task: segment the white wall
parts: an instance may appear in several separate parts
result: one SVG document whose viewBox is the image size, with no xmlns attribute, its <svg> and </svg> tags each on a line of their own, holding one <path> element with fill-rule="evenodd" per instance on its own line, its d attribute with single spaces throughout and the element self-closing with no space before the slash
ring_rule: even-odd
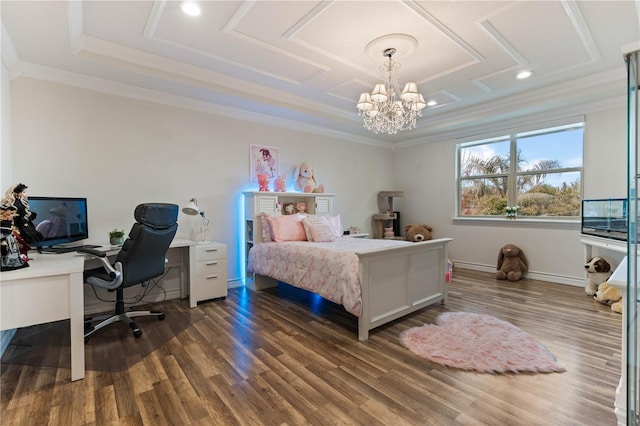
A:
<svg viewBox="0 0 640 426">
<path fill-rule="evenodd" d="M 1 100 L 0 107 L 0 165 L 1 169 L 0 174 L 0 188 L 4 188 L 6 184 L 12 181 L 11 144 L 11 116 L 10 103 L 11 95 L 9 73 L 4 61 L 2 61 L 0 95 Z M 0 331 L 0 356 L 3 354 L 11 339 L 15 335 L 16 329 L 12 330 Z M 4 194 L 4 189 L 2 189 L 2 194 L 0 194 L 0 199 Z"/>
<path fill-rule="evenodd" d="M 458 265 L 474 269 L 495 271 L 499 248 L 508 243 L 516 244 L 524 250 L 529 260 L 531 275 L 554 282 L 581 285 L 584 275 L 584 250 L 580 240 L 579 224 L 568 226 L 545 226 L 516 221 L 469 222 L 455 221 L 455 147 L 457 139 L 397 149 L 394 158 L 397 188 L 405 191 L 405 196 L 399 200 L 403 223 L 426 223 L 434 226 L 434 237 L 453 237 L 454 241 L 450 245 L 450 256 Z M 584 198 L 611 198 L 626 197 L 626 109 L 622 107 L 605 111 L 587 114 L 585 119 L 584 148 Z M 613 253 L 606 253 L 615 259 L 619 256 Z"/>
<path fill-rule="evenodd" d="M 1 113 L 0 124 L 0 165 L 1 169 L 0 176 L 0 187 L 2 190 L 0 197 L 4 195 L 5 190 L 11 185 L 12 179 L 12 160 L 11 137 L 11 110 L 10 106 L 11 92 L 11 86 L 9 78 L 9 72 L 4 62 L 2 62 L 2 80 L 0 92 L 1 103 L 0 108 Z"/>
<path fill-rule="evenodd" d="M 356 226 L 370 232 L 372 213 L 377 211 L 376 197 L 379 190 L 404 190 L 406 196 L 395 200 L 395 209 L 401 211 L 403 224 L 425 222 L 434 226 L 434 237 L 449 236 L 454 238 L 449 255 L 461 265 L 494 271 L 499 247 L 509 242 L 521 246 L 529 256 L 532 275 L 551 281 L 578 284 L 582 279 L 583 252 L 578 225 L 547 228 L 521 222 L 495 221 L 489 224 L 461 223 L 453 220 L 455 208 L 455 139 L 390 150 L 176 108 L 25 78 L 17 78 L 11 85 L 12 156 L 13 180 L 26 182 L 32 195 L 86 196 L 89 202 L 90 232 L 93 241 L 106 241 L 106 233 L 114 227 L 130 228 L 134 205 L 147 201 L 166 201 L 183 205 L 194 195 L 211 219 L 208 238 L 229 245 L 229 279 L 233 282 L 241 279 L 240 212 L 242 191 L 257 188 L 249 182 L 249 144 L 263 144 L 280 148 L 281 169 L 292 171 L 301 160 L 311 160 L 328 192 L 336 193 L 335 210 L 342 215 L 344 227 Z M 626 108 L 621 107 L 586 115 L 584 163 L 584 198 L 625 197 L 626 188 Z M 178 237 L 198 239 L 198 219 L 180 214 Z"/>
<path fill-rule="evenodd" d="M 239 235 L 241 228 L 241 191 L 257 189 L 257 184 L 249 184 L 249 144 L 262 144 L 279 148 L 281 171 L 292 171 L 299 162 L 309 159 L 328 192 L 336 193 L 335 211 L 341 214 L 344 227 L 355 226 L 368 230 L 370 214 L 377 211 L 376 193 L 393 181 L 391 150 L 211 115 L 204 113 L 129 99 L 27 78 L 12 80 L 13 179 L 29 186 L 28 195 L 83 196 L 88 198 L 90 240 L 107 242 L 107 232 L 115 227 L 128 229 L 133 221 L 133 210 L 138 203 L 152 201 L 171 202 L 183 206 L 194 196 L 211 220 L 208 238 L 228 244 L 229 260 L 229 280 L 241 279 Z M 198 239 L 199 218 L 180 214 L 178 238 Z"/>
</svg>

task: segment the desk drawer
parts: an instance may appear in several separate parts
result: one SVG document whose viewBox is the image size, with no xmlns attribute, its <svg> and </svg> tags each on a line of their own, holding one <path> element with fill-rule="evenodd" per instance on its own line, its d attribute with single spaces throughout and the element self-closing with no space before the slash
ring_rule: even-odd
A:
<svg viewBox="0 0 640 426">
<path fill-rule="evenodd" d="M 226 259 L 227 255 L 226 250 L 226 245 L 218 244 L 206 244 L 208 245 L 196 246 L 196 262 L 207 260 L 214 259 Z"/>
<path fill-rule="evenodd" d="M 196 280 L 207 275 L 212 274 L 224 272 L 226 273 L 226 259 L 212 259 L 210 260 L 201 261 L 196 263 L 195 270 Z"/>
</svg>

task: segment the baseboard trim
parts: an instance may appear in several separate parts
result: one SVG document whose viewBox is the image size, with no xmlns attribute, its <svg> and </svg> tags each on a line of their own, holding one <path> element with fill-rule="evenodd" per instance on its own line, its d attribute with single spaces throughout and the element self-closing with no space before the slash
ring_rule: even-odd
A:
<svg viewBox="0 0 640 426">
<path fill-rule="evenodd" d="M 523 277 L 537 280 L 554 283 L 579 287 L 584 287 L 585 283 L 585 277 L 574 277 L 543 272 L 535 271 L 528 271 Z M 462 261 L 454 260 L 455 268 L 465 269 L 483 272 L 494 273 L 497 271 L 495 266 Z"/>
</svg>

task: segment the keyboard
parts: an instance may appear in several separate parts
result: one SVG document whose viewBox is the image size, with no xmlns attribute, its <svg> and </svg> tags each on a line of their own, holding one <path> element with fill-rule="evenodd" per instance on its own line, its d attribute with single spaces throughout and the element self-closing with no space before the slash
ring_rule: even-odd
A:
<svg viewBox="0 0 640 426">
<path fill-rule="evenodd" d="M 87 249 L 92 249 L 99 248 L 101 245 L 79 245 L 81 246 L 65 247 L 50 247 L 40 248 L 38 251 L 42 253 L 60 253 L 60 254 L 73 252 L 77 250 L 82 248 Z"/>
</svg>

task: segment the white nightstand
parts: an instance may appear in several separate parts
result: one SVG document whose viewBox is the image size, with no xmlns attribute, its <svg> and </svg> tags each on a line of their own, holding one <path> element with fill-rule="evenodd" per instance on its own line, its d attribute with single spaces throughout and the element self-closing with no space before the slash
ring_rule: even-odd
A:
<svg viewBox="0 0 640 426">
<path fill-rule="evenodd" d="M 343 235 L 343 237 L 356 238 L 368 238 L 369 234 L 370 233 L 359 233 L 355 234 L 347 234 Z"/>
<path fill-rule="evenodd" d="M 190 247 L 191 272 L 190 277 L 190 307 L 195 307 L 199 301 L 217 298 L 226 297 L 228 289 L 227 280 L 227 248 L 225 244 L 214 242 L 197 245 Z"/>
</svg>

